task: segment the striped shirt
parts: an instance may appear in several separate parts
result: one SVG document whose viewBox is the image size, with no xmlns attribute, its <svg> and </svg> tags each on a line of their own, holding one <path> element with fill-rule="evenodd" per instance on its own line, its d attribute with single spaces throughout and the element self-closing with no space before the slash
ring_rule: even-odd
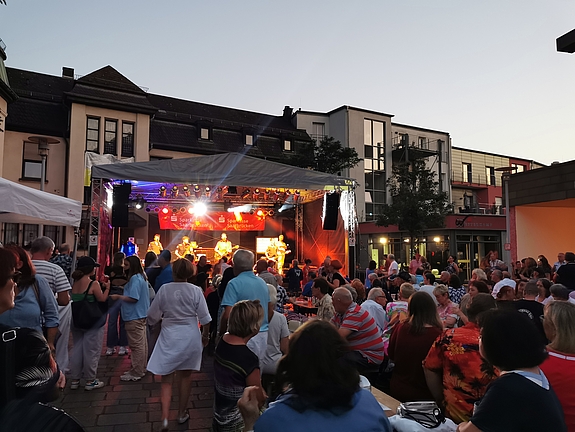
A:
<svg viewBox="0 0 575 432">
<path fill-rule="evenodd" d="M 41 260 L 32 260 L 37 274 L 45 278 L 55 295 L 60 292 L 65 291 L 71 290 L 70 284 L 62 268 L 59 266 L 50 262 Z"/>
<path fill-rule="evenodd" d="M 347 340 L 351 350 L 357 351 L 372 363 L 379 364 L 383 361 L 384 355 L 384 346 L 380 331 L 377 326 L 373 317 L 365 310 L 355 303 L 352 303 L 344 314 L 336 314 L 331 321 L 339 328 L 344 328 L 352 331 Z"/>
</svg>

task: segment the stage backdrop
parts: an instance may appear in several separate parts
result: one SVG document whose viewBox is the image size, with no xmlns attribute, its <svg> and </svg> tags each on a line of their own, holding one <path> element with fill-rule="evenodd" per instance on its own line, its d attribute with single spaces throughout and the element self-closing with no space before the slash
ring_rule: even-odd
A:
<svg viewBox="0 0 575 432">
<path fill-rule="evenodd" d="M 158 215 L 160 228 L 163 230 L 178 230 L 201 231 L 263 231 L 265 228 L 265 218 L 257 216 L 256 214 L 242 213 L 218 212 L 210 212 L 203 216 L 199 217 L 183 212 L 163 214 L 161 211 Z"/>
<path fill-rule="evenodd" d="M 323 206 L 323 200 L 317 200 L 304 205 L 303 217 L 304 219 L 304 237 L 303 246 L 304 256 L 300 257 L 300 261 L 306 258 L 310 258 L 315 266 L 319 266 L 328 254 L 333 260 L 338 259 L 344 266 L 341 272 L 344 276 L 349 273 L 348 264 L 346 257 L 346 233 L 340 212 L 338 211 L 337 230 L 323 230 L 321 217 Z"/>
</svg>

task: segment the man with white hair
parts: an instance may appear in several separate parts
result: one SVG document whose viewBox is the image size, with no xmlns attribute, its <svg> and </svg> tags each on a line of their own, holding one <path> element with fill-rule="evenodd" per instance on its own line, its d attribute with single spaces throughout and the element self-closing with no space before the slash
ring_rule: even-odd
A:
<svg viewBox="0 0 575 432">
<path fill-rule="evenodd" d="M 39 237 L 32 242 L 31 247 L 31 257 L 37 273 L 46 279 L 56 298 L 59 308 L 59 331 L 61 335 L 56 344 L 55 357 L 59 366 L 62 371 L 67 371 L 69 360 L 68 346 L 70 330 L 71 316 L 70 292 L 71 288 L 69 281 L 63 269 L 59 266 L 49 262 L 55 247 L 54 241 L 48 237 Z"/>
<path fill-rule="evenodd" d="M 492 292 L 492 296 L 496 299 L 498 294 L 502 287 L 508 286 L 514 289 L 516 288 L 516 282 L 510 278 L 510 274 L 507 272 L 503 272 L 497 269 L 492 271 L 491 276 L 491 280 L 495 283 Z"/>
<path fill-rule="evenodd" d="M 281 357 L 288 353 L 289 337 L 290 334 L 285 316 L 274 311 L 277 301 L 277 291 L 273 285 L 267 284 L 269 292 L 270 300 L 268 309 L 269 325 L 266 350 L 264 358 L 261 363 L 262 367 L 261 374 L 270 374 L 275 375 L 278 363 Z"/>
<path fill-rule="evenodd" d="M 347 289 L 343 287 L 334 289 L 333 298 L 333 304 L 336 314 L 331 321 L 338 329 L 340 335 L 348 341 L 350 350 L 345 357 L 357 368 L 360 373 L 381 364 L 384 357 L 384 346 L 381 333 L 372 316 L 353 301 L 351 292 Z"/>
<path fill-rule="evenodd" d="M 259 300 L 264 310 L 264 319 L 260 327 L 259 333 L 250 339 L 247 345 L 258 357 L 261 363 L 264 358 L 267 346 L 268 326 L 268 307 L 270 300 L 269 291 L 266 282 L 253 273 L 254 259 L 254 254 L 250 251 L 241 249 L 236 251 L 233 257 L 233 268 L 235 277 L 228 283 L 221 305 L 225 307 L 221 317 L 220 334 L 221 337 L 227 330 L 228 319 L 232 308 L 236 303 L 242 300 Z"/>
<path fill-rule="evenodd" d="M 373 288 L 369 291 L 368 298 L 365 302 L 361 304 L 361 308 L 369 312 L 369 313 L 374 319 L 382 334 L 385 329 L 387 322 L 385 308 L 387 302 L 385 294 L 381 288 L 375 287 L 377 288 Z"/>
</svg>

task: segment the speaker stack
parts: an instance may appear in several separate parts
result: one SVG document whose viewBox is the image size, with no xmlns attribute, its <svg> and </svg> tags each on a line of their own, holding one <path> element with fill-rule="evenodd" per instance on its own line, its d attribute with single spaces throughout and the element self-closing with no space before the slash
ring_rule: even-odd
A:
<svg viewBox="0 0 575 432">
<path fill-rule="evenodd" d="M 129 203 L 129 199 L 131 191 L 131 183 L 123 183 L 125 184 L 115 185 L 113 188 L 112 222 L 112 227 L 128 227 Z"/>
<path fill-rule="evenodd" d="M 323 222 L 323 230 L 336 230 L 337 226 L 339 209 L 340 197 L 340 193 L 327 193 L 325 196 L 325 210 Z"/>
</svg>

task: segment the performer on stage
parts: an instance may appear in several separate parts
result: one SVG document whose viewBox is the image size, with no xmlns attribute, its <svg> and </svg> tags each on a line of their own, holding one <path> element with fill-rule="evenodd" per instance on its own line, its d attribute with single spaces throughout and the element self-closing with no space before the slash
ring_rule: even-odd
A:
<svg viewBox="0 0 575 432">
<path fill-rule="evenodd" d="M 138 255 L 139 249 L 137 245 L 136 246 L 134 237 L 129 237 L 127 243 L 123 244 L 120 251 L 124 253 L 127 257 L 135 255 Z"/>
<path fill-rule="evenodd" d="M 233 249 L 237 249 L 239 246 L 232 246 L 232 242 L 227 239 L 227 234 L 222 232 L 221 238 L 217 243 L 214 249 L 214 258 L 218 261 L 225 256 L 230 260 Z"/>
<path fill-rule="evenodd" d="M 175 251 L 176 256 L 180 258 L 184 258 L 188 254 L 193 254 L 193 250 L 189 240 L 189 236 L 183 236 L 182 239 L 182 243 L 178 244 Z"/>
<path fill-rule="evenodd" d="M 274 263 L 277 263 L 277 248 L 276 241 L 275 239 L 271 239 L 265 252 L 265 256 L 268 261 L 274 261 Z"/>
<path fill-rule="evenodd" d="M 151 251 L 155 253 L 157 255 L 159 255 L 163 249 L 163 247 L 160 241 L 160 234 L 156 234 L 154 235 L 154 239 L 153 241 L 149 243 L 147 252 Z"/>
<path fill-rule="evenodd" d="M 284 236 L 280 234 L 277 241 L 276 240 L 277 256 L 277 268 L 278 272 L 282 273 L 285 259 L 285 256 L 289 253 L 291 253 L 291 250 L 287 250 L 287 246 L 285 242 L 282 240 L 284 240 Z"/>
</svg>

